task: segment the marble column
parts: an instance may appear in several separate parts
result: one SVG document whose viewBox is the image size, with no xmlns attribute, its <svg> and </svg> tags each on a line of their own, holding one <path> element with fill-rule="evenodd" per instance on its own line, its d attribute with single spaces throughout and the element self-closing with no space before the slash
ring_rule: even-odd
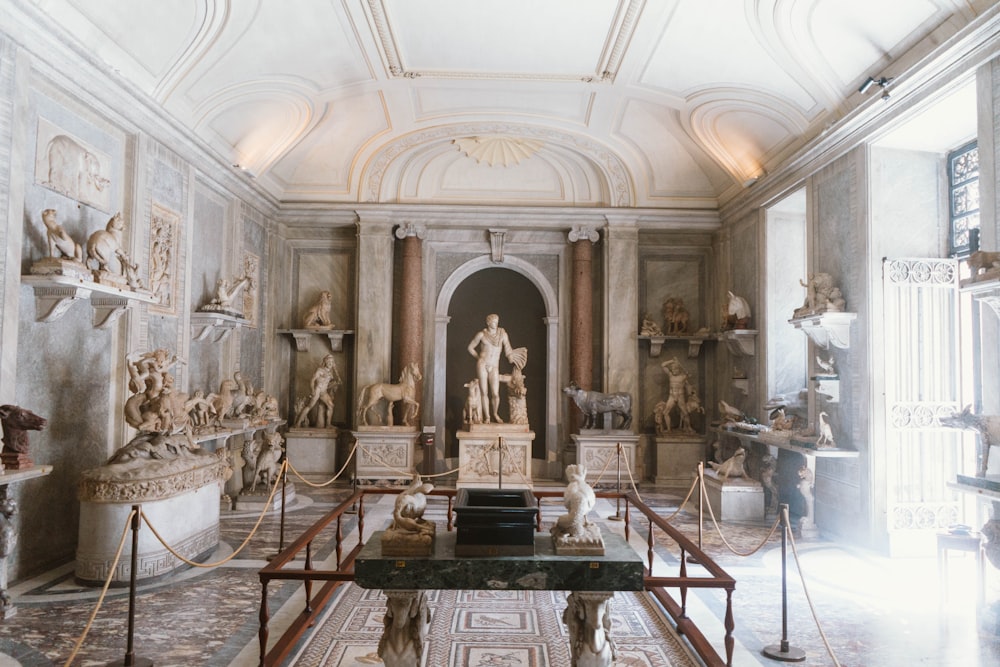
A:
<svg viewBox="0 0 1000 667">
<path fill-rule="evenodd" d="M 638 306 L 638 232 L 637 217 L 633 214 L 607 214 L 608 225 L 605 234 L 604 308 L 605 316 L 604 366 L 605 392 L 627 392 L 631 394 L 634 402 L 639 399 Z M 634 424 L 639 424 L 642 420 L 637 415 Z"/>
<path fill-rule="evenodd" d="M 357 294 L 355 390 L 373 383 L 390 381 L 391 362 L 393 291 L 393 222 L 388 215 L 372 212 L 359 213 L 357 255 Z"/>
<path fill-rule="evenodd" d="M 993 251 L 1000 249 L 1000 170 L 1000 141 L 997 134 L 1000 130 L 1000 58 L 995 58 L 977 69 L 977 105 L 980 188 L 980 246 L 982 250 Z M 981 357 L 980 377 L 996 377 L 1000 370 L 1000 353 L 995 342 L 1000 339 L 1000 322 L 990 309 L 982 305 L 980 309 L 981 343 L 979 350 Z M 988 414 L 995 414 L 1000 407 L 1000 384 L 993 382 L 985 382 L 980 385 L 982 408 Z"/>
<path fill-rule="evenodd" d="M 583 389 L 592 390 L 593 380 L 593 246 L 599 239 L 599 233 L 594 227 L 574 226 L 568 235 L 568 240 L 573 246 L 572 256 L 570 374 L 570 379 Z M 574 431 L 578 430 L 581 414 L 575 403 L 571 403 L 571 423 Z"/>
<path fill-rule="evenodd" d="M 426 373 L 423 361 L 423 332 L 424 328 L 422 240 L 425 234 L 425 228 L 419 224 L 405 223 L 396 228 L 395 235 L 402 240 L 402 268 L 399 310 L 400 333 L 399 346 L 399 366 L 404 367 L 411 362 L 417 364 L 422 373 Z M 416 400 L 420 401 L 420 385 Z"/>
</svg>

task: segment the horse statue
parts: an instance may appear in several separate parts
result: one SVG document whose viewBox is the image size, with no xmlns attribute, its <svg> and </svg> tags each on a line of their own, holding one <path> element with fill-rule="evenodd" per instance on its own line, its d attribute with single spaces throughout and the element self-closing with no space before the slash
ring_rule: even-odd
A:
<svg viewBox="0 0 1000 667">
<path fill-rule="evenodd" d="M 29 468 L 34 465 L 28 454 L 29 444 L 27 431 L 33 430 L 40 431 L 48 424 L 46 419 L 18 406 L 8 404 L 0 406 L 0 423 L 2 423 L 3 439 L 2 459 L 5 466 L 11 469 Z"/>
<path fill-rule="evenodd" d="M 728 302 L 724 317 L 723 330 L 742 329 L 748 329 L 750 324 L 751 312 L 749 305 L 745 298 L 736 295 L 731 291 L 727 291 L 728 298 Z"/>
<path fill-rule="evenodd" d="M 375 383 L 363 387 L 359 396 L 357 412 L 357 422 L 359 426 L 368 425 L 368 411 L 383 399 L 387 402 L 386 415 L 386 425 L 393 426 L 393 405 L 400 400 L 404 403 L 402 425 L 411 426 L 411 419 L 419 413 L 420 404 L 416 399 L 416 383 L 423 379 L 418 366 L 415 362 L 411 362 L 403 370 L 398 384 L 382 383 Z"/>
<path fill-rule="evenodd" d="M 571 397 L 584 415 L 584 423 L 583 428 L 588 429 L 594 428 L 597 423 L 598 414 L 612 413 L 621 416 L 624 422 L 618 428 L 623 429 L 629 428 L 632 418 L 631 409 L 632 399 L 630 394 L 624 392 L 614 393 L 606 393 L 584 390 L 577 386 L 574 381 L 562 391 L 567 395 Z"/>
</svg>

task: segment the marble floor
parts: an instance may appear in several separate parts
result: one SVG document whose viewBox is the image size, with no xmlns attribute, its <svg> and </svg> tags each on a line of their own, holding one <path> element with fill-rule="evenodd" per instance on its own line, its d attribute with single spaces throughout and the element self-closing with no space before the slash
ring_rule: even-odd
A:
<svg viewBox="0 0 1000 667">
<path fill-rule="evenodd" d="M 1000 602 L 1000 573 L 987 564 L 985 604 L 977 610 L 976 566 L 970 554 L 953 553 L 943 579 L 935 558 L 889 559 L 871 552 L 820 540 L 798 541 L 788 549 L 788 642 L 805 653 L 807 666 L 889 667 L 919 665 L 1000 666 L 1000 638 L 979 631 L 980 626 Z M 256 573 L 279 548 L 281 533 L 278 513 L 270 513 L 245 549 L 224 564 L 210 569 L 192 568 L 141 586 L 136 605 L 135 654 L 161 667 L 196 665 L 245 667 L 257 664 L 257 639 L 260 586 Z M 703 526 L 703 546 L 737 581 L 734 600 L 736 651 L 733 664 L 742 667 L 782 664 L 761 655 L 762 648 L 781 643 L 782 627 L 780 538 L 775 535 L 749 556 L 765 539 L 773 522 L 723 522 L 721 537 L 710 522 Z M 0 666 L 48 667 L 67 664 L 101 591 L 75 585 L 72 563 L 10 587 L 17 614 L 0 622 Z M 94 666 L 122 660 L 125 654 L 128 600 L 126 589 L 111 589 L 72 665 Z M 295 505 L 286 512 L 284 544 L 351 492 L 346 486 L 315 489 L 298 483 Z M 688 600 L 689 613 L 722 656 L 724 595 L 708 591 L 691 591 Z M 227 559 L 251 531 L 259 515 L 246 512 L 223 514 L 221 545 L 208 561 Z M 300 609 L 301 588 L 292 583 L 271 587 L 270 598 L 274 619 L 272 638 L 279 634 L 284 610 Z M 662 490 L 644 486 L 640 496 L 663 516 L 673 515 L 680 498 Z M 670 521 L 696 540 L 698 533 L 697 514 L 684 510 Z M 656 548 L 657 568 L 676 568 L 677 552 L 665 544 Z M 647 552 L 642 521 L 633 521 L 632 543 L 643 556 Z M 366 532 L 378 529 L 389 515 L 375 511 L 366 516 Z M 594 512 L 599 520 L 616 513 L 615 503 L 601 500 Z M 552 520 L 562 508 L 543 508 L 543 516 Z M 329 545 L 313 555 L 319 560 L 330 555 Z M 621 522 L 608 521 L 611 530 L 621 531 Z M 808 600 L 795 562 L 800 562 Z"/>
</svg>

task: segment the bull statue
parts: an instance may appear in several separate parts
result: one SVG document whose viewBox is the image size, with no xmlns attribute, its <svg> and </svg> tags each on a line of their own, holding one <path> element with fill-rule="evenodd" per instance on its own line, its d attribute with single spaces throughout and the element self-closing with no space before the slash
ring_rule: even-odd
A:
<svg viewBox="0 0 1000 667">
<path fill-rule="evenodd" d="M 582 389 L 573 382 L 568 386 L 563 388 L 563 392 L 572 398 L 585 417 L 582 428 L 587 429 L 596 428 L 598 421 L 598 415 L 609 413 L 620 416 L 623 420 L 618 429 L 628 429 L 632 420 L 632 398 L 630 394 L 624 392 L 614 393 L 604 393 Z M 612 416 L 612 427 L 614 420 Z"/>
</svg>

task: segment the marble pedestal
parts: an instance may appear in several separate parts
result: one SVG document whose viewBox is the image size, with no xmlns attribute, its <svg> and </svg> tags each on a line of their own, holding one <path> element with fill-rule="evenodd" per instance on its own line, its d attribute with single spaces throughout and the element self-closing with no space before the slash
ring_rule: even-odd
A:
<svg viewBox="0 0 1000 667">
<path fill-rule="evenodd" d="M 359 484 L 385 485 L 395 483 L 408 483 L 411 479 L 415 464 L 415 450 L 420 434 L 416 427 L 406 426 L 364 426 L 353 432 L 357 445 L 355 456 L 355 478 Z"/>
<path fill-rule="evenodd" d="M 284 489 L 279 478 L 274 496 L 270 496 L 271 488 L 259 484 L 256 492 L 249 492 L 249 488 L 238 494 L 234 502 L 234 510 L 242 512 L 258 512 L 267 511 L 271 512 L 280 511 L 283 502 L 286 509 L 294 504 L 296 499 L 296 487 L 290 480 L 285 482 Z"/>
<path fill-rule="evenodd" d="M 337 472 L 336 454 L 338 433 L 337 428 L 323 429 L 312 429 L 292 428 L 285 434 L 286 456 L 291 466 L 300 473 L 305 474 L 309 473 L 322 474 L 331 476 Z"/>
<path fill-rule="evenodd" d="M 763 486 L 755 480 L 740 478 L 731 478 L 724 480 L 713 470 L 706 470 L 704 474 L 706 492 L 709 504 L 717 520 L 750 521 L 763 521 L 765 517 L 765 506 Z"/>
<path fill-rule="evenodd" d="M 638 485 L 640 476 L 637 463 L 639 457 L 638 446 L 639 436 L 629 431 L 619 430 L 605 431 L 601 430 L 583 429 L 580 434 L 572 434 L 571 438 L 576 446 L 576 464 L 585 466 L 587 471 L 586 481 L 596 488 L 613 488 L 617 486 L 620 466 L 622 488 L 626 490 L 630 488 L 630 476 Z M 621 454 L 619 458 L 618 445 L 621 445 Z"/>
<path fill-rule="evenodd" d="M 459 469 L 456 488 L 532 488 L 531 447 L 536 434 L 523 425 L 503 424 L 475 424 L 456 433 L 459 444 Z"/>
<path fill-rule="evenodd" d="M 49 465 L 41 465 L 29 469 L 13 471 L 9 470 L 0 470 L 0 532 L 13 531 L 13 526 L 18 509 L 16 503 L 9 493 L 11 485 L 30 479 L 47 475 L 52 472 L 53 467 Z M 8 585 L 7 557 L 16 544 L 16 536 L 8 536 L 5 549 L 0 549 L 0 619 L 7 619 L 16 615 L 17 608 L 13 605 L 7 591 Z"/>
<path fill-rule="evenodd" d="M 704 438 L 696 434 L 689 435 L 661 436 L 656 437 L 656 472 L 655 481 L 656 485 L 687 490 L 691 486 L 693 475 L 696 471 L 699 463 L 704 462 L 705 448 Z"/>
</svg>

